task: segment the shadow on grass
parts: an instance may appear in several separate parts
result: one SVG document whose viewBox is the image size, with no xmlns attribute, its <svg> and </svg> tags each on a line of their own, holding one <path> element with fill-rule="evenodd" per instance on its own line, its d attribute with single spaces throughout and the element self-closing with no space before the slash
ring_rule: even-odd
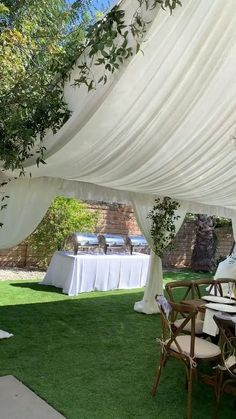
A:
<svg viewBox="0 0 236 419">
<path fill-rule="evenodd" d="M 41 285 L 35 282 L 17 282 L 11 283 L 10 281 L 9 285 L 15 288 L 19 288 L 23 291 L 27 289 L 28 290 L 38 291 L 40 295 L 41 292 L 50 295 L 51 293 L 60 295 L 63 299 L 68 301 L 78 299 L 108 298 L 111 297 L 114 299 L 117 297 L 120 297 L 124 295 L 131 294 L 136 301 L 142 299 L 144 290 L 143 288 L 139 289 L 124 289 L 105 291 L 95 291 L 79 293 L 75 296 L 69 296 L 63 293 L 61 288 L 57 288 L 54 286 L 45 285 Z M 47 302 L 46 300 L 41 302 Z"/>
<path fill-rule="evenodd" d="M 21 282 L 17 283 L 10 283 L 11 286 L 15 287 L 31 289 L 37 291 L 50 292 L 51 294 L 51 292 L 59 294 L 63 294 L 61 288 L 57 288 L 53 286 L 44 285 L 34 282 Z"/>
</svg>

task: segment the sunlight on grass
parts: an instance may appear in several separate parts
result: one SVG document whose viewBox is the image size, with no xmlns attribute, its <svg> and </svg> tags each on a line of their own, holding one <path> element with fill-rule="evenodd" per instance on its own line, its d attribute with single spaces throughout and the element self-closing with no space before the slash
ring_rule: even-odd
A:
<svg viewBox="0 0 236 419">
<path fill-rule="evenodd" d="M 171 281 L 184 280 L 196 280 L 204 278 L 212 278 L 212 274 L 208 273 L 197 273 L 190 270 L 180 269 L 182 270 L 178 270 L 168 271 L 164 272 L 163 277 L 164 275 L 164 284 Z"/>
</svg>

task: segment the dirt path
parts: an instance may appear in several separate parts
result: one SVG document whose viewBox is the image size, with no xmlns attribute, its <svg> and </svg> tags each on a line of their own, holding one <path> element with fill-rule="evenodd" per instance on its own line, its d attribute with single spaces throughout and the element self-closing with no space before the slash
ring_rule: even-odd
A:
<svg viewBox="0 0 236 419">
<path fill-rule="evenodd" d="M 30 270 L 26 270 L 18 268 L 0 268 L 0 281 L 3 280 L 20 280 L 37 279 L 41 279 L 45 276 L 45 272 L 44 271 Z"/>
</svg>

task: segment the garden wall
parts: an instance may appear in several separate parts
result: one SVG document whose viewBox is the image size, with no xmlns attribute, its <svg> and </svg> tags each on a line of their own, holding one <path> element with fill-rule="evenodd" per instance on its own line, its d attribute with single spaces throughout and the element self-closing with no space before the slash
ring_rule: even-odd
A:
<svg viewBox="0 0 236 419">
<path fill-rule="evenodd" d="M 112 233 L 126 236 L 130 234 L 140 234 L 140 232 L 134 214 L 133 208 L 129 206 L 120 204 L 109 204 L 105 203 L 89 202 L 88 205 L 89 210 L 93 212 L 99 211 L 100 215 L 100 221 L 97 227 L 97 233 Z M 37 266 L 37 262 L 41 255 L 35 253 L 32 248 L 28 244 L 26 241 L 16 247 L 5 250 L 0 250 L 0 266 L 16 266 L 20 267 Z"/>
<path fill-rule="evenodd" d="M 190 267 L 191 263 L 191 258 L 195 240 L 195 225 L 194 221 L 185 221 L 179 231 L 174 240 L 174 249 L 171 251 L 165 253 L 163 260 L 163 266 L 168 267 Z M 230 225 L 226 225 L 221 227 L 215 228 L 215 232 L 217 237 L 217 243 L 216 260 L 217 260 L 228 255 L 231 249 L 234 240 L 233 237 L 232 227 Z"/>
<path fill-rule="evenodd" d="M 97 229 L 97 233 L 111 233 L 123 235 L 136 234 L 140 234 L 140 232 L 135 218 L 133 208 L 127 205 L 90 202 L 88 205 L 90 211 L 100 211 L 100 221 Z M 193 221 L 186 221 L 182 226 L 177 235 L 174 241 L 174 250 L 168 252 L 164 255 L 163 262 L 163 267 L 189 267 L 191 263 L 191 256 L 195 238 L 195 225 Z M 20 267 L 33 266 L 37 266 L 37 261 L 41 255 L 35 254 L 28 244 L 25 242 L 20 245 L 11 249 L 0 251 L 0 266 L 16 266 Z M 216 259 L 229 254 L 233 241 L 232 227 L 228 226 L 224 226 L 219 228 L 215 229 L 217 237 L 217 248 Z"/>
</svg>

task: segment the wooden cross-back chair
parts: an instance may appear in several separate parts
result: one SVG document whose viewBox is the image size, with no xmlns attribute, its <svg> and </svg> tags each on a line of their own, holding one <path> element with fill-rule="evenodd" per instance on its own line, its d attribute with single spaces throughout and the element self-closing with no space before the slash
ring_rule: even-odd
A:
<svg viewBox="0 0 236 419">
<path fill-rule="evenodd" d="M 218 280 L 202 278 L 202 279 L 189 281 L 187 280 L 177 281 L 173 281 L 166 284 L 165 289 L 169 297 L 170 301 L 177 303 L 180 298 L 179 294 L 182 289 L 182 293 L 181 300 L 183 302 L 188 299 L 194 300 L 195 299 L 201 299 L 202 296 L 210 293 L 216 296 L 223 296 L 223 292 L 222 285 L 233 281 L 232 279 L 226 278 L 216 279 Z M 179 327 L 183 321 L 186 316 L 185 313 L 178 313 L 173 310 L 171 317 L 172 327 Z M 197 316 L 195 323 L 195 334 L 199 336 L 203 336 L 203 320 L 201 316 Z M 190 333 L 190 323 L 187 323 L 184 329 L 184 333 Z M 175 291 L 179 291 L 177 297 Z"/>
<path fill-rule="evenodd" d="M 217 363 L 221 354 L 220 348 L 217 345 L 195 336 L 195 326 L 197 310 L 193 307 L 182 304 L 177 304 L 169 301 L 169 305 L 172 311 L 186 315 L 180 326 L 173 331 L 169 317 L 166 312 L 165 308 L 161 302 L 159 297 L 157 296 L 157 302 L 161 315 L 162 332 L 159 341 L 161 345 L 161 355 L 159 365 L 156 374 L 154 384 L 151 391 L 151 395 L 155 396 L 163 370 L 169 358 L 173 357 L 183 363 L 185 367 L 187 388 L 188 389 L 187 406 L 187 418 L 192 419 L 192 399 L 193 377 L 197 367 L 199 360 L 216 361 Z M 190 335 L 184 334 L 184 328 L 190 323 Z"/>
<path fill-rule="evenodd" d="M 234 282 L 234 279 L 226 278 L 220 278 L 215 280 L 213 279 L 207 279 L 203 278 L 203 279 L 188 281 L 187 280 L 173 281 L 166 284 L 165 288 L 170 300 L 177 303 L 176 298 L 174 291 L 177 289 L 183 289 L 184 291 L 183 295 L 181 298 L 182 301 L 186 299 L 194 299 L 198 298 L 199 300 L 204 294 L 208 293 L 212 294 L 216 296 L 223 296 L 223 292 L 222 285 L 230 282 Z M 208 290 L 205 289 L 208 288 Z"/>
<path fill-rule="evenodd" d="M 174 291 L 177 289 L 183 291 L 183 295 L 181 296 L 181 300 L 198 298 L 198 294 L 197 291 L 194 286 L 194 281 L 180 280 L 182 281 L 173 281 L 166 284 L 165 288 L 170 300 L 177 303 L 176 298 Z"/>
<path fill-rule="evenodd" d="M 166 284 L 165 289 L 171 302 L 178 303 L 179 298 L 183 302 L 188 299 L 200 299 L 200 289 L 195 285 L 195 281 L 188 281 L 184 280 L 182 281 L 174 281 Z M 171 316 L 172 328 L 179 327 L 183 321 L 186 316 L 186 312 L 179 313 L 173 310 Z M 203 333 L 203 321 L 201 318 L 197 317 L 195 321 L 195 334 L 201 336 Z M 189 321 L 184 328 L 184 333 L 191 333 L 191 326 Z M 175 291 L 179 291 L 177 297 Z M 182 292 L 182 296 L 180 297 L 180 292 Z"/>
<path fill-rule="evenodd" d="M 215 384 L 216 404 L 215 414 L 214 418 L 217 418 L 220 402 L 222 396 L 224 392 L 231 394 L 235 397 L 234 404 L 236 409 L 236 333 L 236 324 L 232 320 L 225 318 L 228 317 L 218 314 L 214 316 L 214 320 L 219 328 L 220 342 L 221 354 L 222 354 L 221 361 L 218 366 Z"/>
<path fill-rule="evenodd" d="M 223 284 L 227 284 L 230 282 L 234 282 L 234 279 L 226 278 L 220 278 L 215 280 L 213 279 L 201 279 L 192 281 L 193 285 L 194 286 L 196 295 L 198 295 L 198 298 L 200 298 L 207 293 L 217 296 L 223 296 L 224 294 L 222 286 Z"/>
</svg>

